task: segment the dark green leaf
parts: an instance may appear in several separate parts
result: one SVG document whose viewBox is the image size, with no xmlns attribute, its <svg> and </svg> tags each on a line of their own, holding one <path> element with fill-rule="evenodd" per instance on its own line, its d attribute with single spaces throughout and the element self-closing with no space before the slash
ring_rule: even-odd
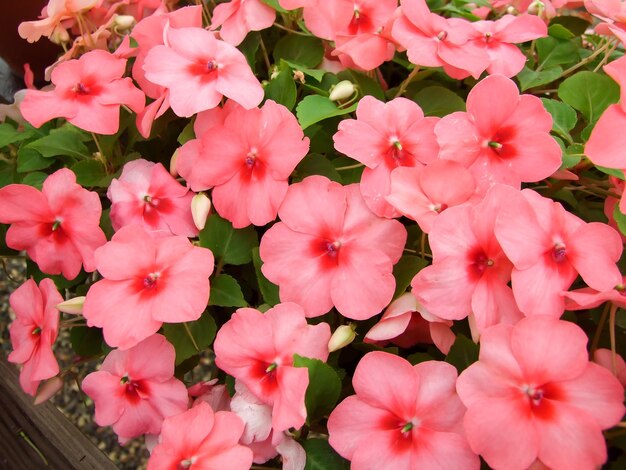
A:
<svg viewBox="0 0 626 470">
<path fill-rule="evenodd" d="M 328 118 L 347 114 L 356 110 L 358 103 L 352 105 L 344 108 L 338 108 L 336 104 L 325 97 L 317 95 L 309 95 L 300 101 L 296 109 L 296 115 L 301 126 L 304 130 L 311 125 Z"/>
<path fill-rule="evenodd" d="M 394 295 L 394 299 L 405 292 L 415 275 L 428 264 L 426 260 L 420 257 L 412 255 L 403 255 L 393 269 L 393 274 L 396 281 L 396 289 Z"/>
<path fill-rule="evenodd" d="M 306 453 L 306 462 L 304 470 L 349 470 L 350 466 L 350 462 L 339 455 L 330 445 L 326 439 L 316 438 L 304 440 L 303 447 Z"/>
<path fill-rule="evenodd" d="M 619 100 L 620 94 L 619 86 L 608 76 L 588 71 L 582 71 L 568 78 L 561 83 L 558 89 L 558 95 L 560 99 L 575 109 L 581 112 L 589 123 L 594 123 L 609 105 L 615 103 Z"/>
<path fill-rule="evenodd" d="M 564 40 L 568 40 L 576 36 L 569 30 L 565 26 L 558 24 L 554 24 L 548 27 L 548 34 L 552 37 L 558 39 Z"/>
<path fill-rule="evenodd" d="M 562 15 L 552 19 L 551 26 L 557 24 L 562 25 L 575 35 L 579 36 L 585 33 L 591 23 L 579 17 Z"/>
<path fill-rule="evenodd" d="M 15 165 L 11 162 L 0 162 L 0 188 L 15 182 L 16 170 Z"/>
<path fill-rule="evenodd" d="M 33 172 L 25 175 L 23 179 L 21 180 L 21 184 L 32 186 L 38 189 L 42 188 L 43 183 L 48 176 L 46 173 L 40 172 Z"/>
<path fill-rule="evenodd" d="M 531 70 L 527 67 L 524 67 L 522 71 L 517 75 L 517 77 L 520 83 L 521 90 L 524 91 L 528 89 L 542 85 L 548 84 L 559 78 L 563 71 L 561 67 L 557 66 L 547 70 L 537 71 Z"/>
<path fill-rule="evenodd" d="M 42 156 L 39 152 L 31 148 L 24 146 L 19 149 L 17 153 L 17 171 L 20 173 L 24 173 L 47 168 L 54 163 L 54 159 L 46 158 Z"/>
<path fill-rule="evenodd" d="M 609 168 L 596 165 L 596 168 L 602 172 L 609 175 L 614 176 L 622 180 L 626 180 L 626 178 L 623 171 L 618 169 Z"/>
<path fill-rule="evenodd" d="M 326 73 L 326 70 L 306 68 L 301 65 L 287 60 L 281 59 L 281 65 L 286 64 L 295 71 L 296 70 L 300 71 L 305 74 L 313 78 L 318 81 L 322 81 L 323 78 Z"/>
<path fill-rule="evenodd" d="M 278 1 L 279 0 L 260 0 L 264 3 L 270 6 L 276 10 L 276 11 L 284 13 L 287 13 L 288 11 L 281 7 Z"/>
<path fill-rule="evenodd" d="M 216 333 L 217 327 L 213 318 L 209 315 L 204 313 L 199 320 L 185 323 L 163 323 L 163 331 L 166 338 L 174 347 L 176 351 L 176 365 L 180 364 L 187 359 L 199 353 L 211 345 Z"/>
<path fill-rule="evenodd" d="M 210 298 L 209 305 L 213 305 L 225 307 L 246 307 L 247 303 L 244 297 L 240 287 L 236 279 L 229 275 L 225 274 L 220 274 L 211 281 Z"/>
<path fill-rule="evenodd" d="M 553 37 L 544 37 L 536 40 L 536 47 L 538 58 L 538 69 L 547 69 L 559 65 L 572 64 L 578 61 L 579 57 L 577 53 L 578 47 L 573 41 L 557 39 Z"/>
<path fill-rule="evenodd" d="M 244 54 L 248 63 L 253 71 L 255 70 L 256 62 L 256 55 L 260 45 L 261 35 L 257 32 L 250 32 L 243 41 L 237 48 Z"/>
<path fill-rule="evenodd" d="M 575 126 L 577 122 L 577 117 L 576 112 L 572 107 L 565 103 L 547 98 L 540 98 L 547 111 L 551 114 L 553 121 L 552 130 L 561 136 L 569 142 L 572 142 L 570 132 Z"/>
<path fill-rule="evenodd" d="M 181 145 L 183 145 L 190 140 L 194 139 L 195 137 L 194 127 L 194 123 L 195 122 L 191 121 L 183 128 L 183 130 L 179 135 L 177 139 L 177 142 Z"/>
<path fill-rule="evenodd" d="M 429 86 L 418 91 L 413 98 L 420 106 L 426 116 L 435 116 L 442 117 L 457 111 L 465 111 L 465 103 L 462 98 L 450 90 L 440 86 Z"/>
<path fill-rule="evenodd" d="M 90 152 L 82 142 L 83 134 L 78 130 L 72 127 L 65 126 L 60 128 L 51 130 L 49 135 L 45 136 L 27 144 L 27 147 L 31 148 L 37 151 L 44 157 L 65 156 L 69 156 L 80 159 L 87 158 L 90 156 Z"/>
<path fill-rule="evenodd" d="M 72 348 L 77 355 L 83 357 L 92 357 L 102 354 L 103 350 L 103 337 L 101 329 L 88 327 L 79 326 L 70 329 L 70 339 Z"/>
<path fill-rule="evenodd" d="M 19 131 L 9 123 L 0 123 L 0 148 L 4 147 L 8 145 L 23 141 L 33 136 L 35 134 L 30 130 Z"/>
<path fill-rule="evenodd" d="M 479 353 L 479 349 L 478 345 L 463 335 L 459 334 L 446 357 L 446 361 L 456 367 L 458 372 L 460 373 L 470 365 L 478 360 Z"/>
<path fill-rule="evenodd" d="M 265 95 L 266 99 L 272 100 L 286 107 L 291 111 L 295 105 L 297 94 L 296 86 L 293 77 L 293 73 L 289 67 L 285 67 L 279 72 L 277 76 L 268 83 L 265 87 Z"/>
<path fill-rule="evenodd" d="M 621 212 L 619 208 L 619 204 L 616 204 L 613 212 L 613 216 L 621 233 L 626 236 L 626 215 Z"/>
<path fill-rule="evenodd" d="M 301 66 L 307 68 L 314 68 L 320 64 L 324 55 L 324 46 L 320 39 L 310 36 L 295 35 L 291 34 L 283 37 L 276 43 L 273 53 L 274 60 L 278 64 L 283 59 L 292 63 L 296 66 Z"/>
<path fill-rule="evenodd" d="M 113 177 L 112 175 L 107 175 L 105 168 L 98 160 L 81 160 L 70 168 L 75 173 L 78 184 L 87 187 L 107 187 L 110 183 Z"/>
<path fill-rule="evenodd" d="M 252 258 L 260 291 L 264 301 L 271 306 L 273 306 L 280 303 L 279 290 L 277 286 L 269 281 L 263 274 L 261 268 L 263 264 L 259 254 L 259 248 L 254 248 L 252 251 Z"/>
<path fill-rule="evenodd" d="M 331 180 L 341 183 L 342 181 L 338 171 L 328 159 L 322 155 L 313 153 L 304 158 L 296 168 L 296 172 L 301 179 L 307 176 L 314 175 L 320 175 L 325 176 Z"/>
<path fill-rule="evenodd" d="M 413 365 L 415 365 L 419 363 L 427 361 L 434 360 L 432 356 L 427 353 L 419 352 L 411 354 L 407 358 L 407 360 Z"/>
<path fill-rule="evenodd" d="M 200 246 L 211 249 L 216 260 L 221 260 L 224 264 L 237 265 L 245 264 L 251 261 L 252 257 L 252 249 L 259 246 L 257 231 L 251 226 L 241 229 L 234 229 L 230 222 L 220 217 L 216 214 L 212 214 L 207 220 L 204 228 L 200 233 Z"/>
<path fill-rule="evenodd" d="M 294 355 L 294 360 L 293 365 L 296 367 L 307 367 L 309 375 L 309 384 L 306 392 L 305 401 L 307 412 L 307 423 L 311 423 L 320 418 L 327 416 L 333 409 L 340 395 L 341 389 L 341 380 L 335 370 L 330 366 L 320 360 L 302 357 L 298 355 Z"/>
</svg>

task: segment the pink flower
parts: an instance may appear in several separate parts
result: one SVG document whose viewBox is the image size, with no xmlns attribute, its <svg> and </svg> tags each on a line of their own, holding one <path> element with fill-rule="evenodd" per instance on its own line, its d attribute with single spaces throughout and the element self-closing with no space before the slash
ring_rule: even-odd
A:
<svg viewBox="0 0 626 470">
<path fill-rule="evenodd" d="M 465 410 L 455 391 L 456 369 L 449 364 L 436 361 L 423 362 L 413 366 L 407 361 L 397 356 L 382 352 L 371 352 L 364 356 L 355 370 L 352 383 L 356 393 L 342 401 L 331 414 L 328 421 L 329 443 L 341 455 L 351 461 L 351 469 L 391 468 L 404 469 L 414 468 L 467 469 L 477 469 L 481 466 L 478 457 L 471 452 L 464 437 L 459 432 L 460 422 Z"/>
<path fill-rule="evenodd" d="M 308 7 L 315 7 L 320 0 L 278 0 L 279 5 L 283 8 L 289 10 L 294 10 L 303 7 L 307 8 Z"/>
<path fill-rule="evenodd" d="M 126 105 L 135 112 L 143 111 L 145 100 L 144 94 L 134 86 L 130 77 L 122 78 L 125 72 L 126 60 L 119 58 L 108 52 L 101 50 L 94 50 L 83 55 L 77 60 L 69 60 L 60 64 L 52 70 L 51 81 L 56 87 L 51 91 L 28 90 L 21 105 L 21 111 L 24 118 L 35 127 L 39 127 L 44 123 L 54 118 L 62 117 L 81 129 L 99 134 L 115 134 L 119 128 L 120 105 Z"/>
<path fill-rule="evenodd" d="M 342 186 L 321 176 L 311 176 L 291 186 L 279 210 L 279 216 L 282 222 L 276 224 L 265 233 L 260 243 L 260 255 L 263 261 L 262 271 L 267 278 L 279 286 L 281 301 L 295 302 L 303 306 L 309 318 L 327 313 L 334 305 L 343 316 L 356 319 L 367 319 L 377 314 L 391 301 L 395 288 L 395 280 L 392 274 L 392 266 L 400 259 L 406 240 L 406 230 L 398 221 L 378 218 L 366 206 L 360 194 L 358 185 Z"/>
<path fill-rule="evenodd" d="M 272 26 L 276 17 L 276 11 L 266 4 L 259 0 L 232 0 L 229 2 L 220 4 L 215 7 L 211 23 L 211 29 L 214 30 L 221 26 L 219 33 L 221 38 L 234 46 L 239 45 L 250 31 L 259 31 L 268 28 Z"/>
<path fill-rule="evenodd" d="M 184 412 L 187 408 L 188 400 L 186 386 L 174 376 L 175 351 L 173 346 L 161 335 L 156 334 L 149 337 L 126 351 L 114 350 L 108 354 L 99 370 L 86 376 L 82 383 L 82 389 L 95 403 L 95 421 L 100 426 L 112 425 L 114 431 L 122 441 L 144 434 L 159 434 L 164 418 Z"/>
<path fill-rule="evenodd" d="M 412 292 L 427 310 L 442 319 L 459 320 L 471 315 L 475 339 L 485 328 L 498 323 L 516 323 L 521 317 L 511 290 L 508 286 L 513 266 L 504 253 L 494 233 L 497 215 L 517 192 L 503 185 L 496 185 L 487 194 L 482 202 L 474 206 L 466 204 L 448 209 L 437 217 L 429 234 L 429 241 L 433 256 L 433 264 L 421 270 L 412 281 Z"/>
<path fill-rule="evenodd" d="M 475 31 L 469 21 L 458 18 L 447 19 L 430 12 L 425 0 L 401 0 L 401 6 L 402 16 L 393 24 L 392 37 L 407 50 L 409 60 L 416 65 L 428 67 L 443 67 L 445 72 L 452 77 L 458 79 L 465 78 L 470 75 L 477 79 L 484 70 L 489 66 L 490 58 L 483 48 L 477 46 L 470 38 Z"/>
<path fill-rule="evenodd" d="M 68 26 L 67 20 L 71 20 L 72 24 L 74 17 L 83 11 L 92 8 L 100 0 L 49 0 L 48 4 L 42 9 L 41 19 L 34 21 L 29 21 L 20 23 L 18 30 L 20 36 L 24 39 L 31 43 L 38 41 L 43 36 L 50 37 L 58 29 L 65 31 Z"/>
<path fill-rule="evenodd" d="M 204 382 L 200 382 L 188 388 L 189 397 L 193 400 L 192 406 L 197 406 L 199 403 L 204 402 L 208 403 L 214 411 L 229 411 L 231 399 L 226 386 L 222 384 L 217 384 L 218 379 L 214 379 Z"/>
<path fill-rule="evenodd" d="M 421 229 L 426 233 L 430 231 L 434 222 L 440 213 L 453 206 L 459 205 L 470 200 L 475 194 L 475 181 L 471 173 L 459 163 L 447 160 L 436 160 L 423 167 L 399 167 L 392 171 L 389 193 L 385 198 L 387 202 L 402 214 L 417 222 Z M 448 183 L 454 181 L 453 186 Z"/>
<path fill-rule="evenodd" d="M 479 360 L 461 374 L 457 382 L 459 396 L 468 409 L 464 419 L 464 427 L 468 441 L 473 451 L 480 454 L 493 469 L 525 469 L 538 459 L 549 468 L 590 469 L 599 467 L 606 459 L 606 447 L 601 431 L 615 425 L 624 414 L 623 388 L 611 373 L 599 366 L 589 362 L 586 347 L 587 337 L 576 324 L 542 316 L 524 318 L 514 326 L 506 325 L 493 326 L 482 334 Z"/>
<path fill-rule="evenodd" d="M 283 106 L 269 100 L 259 109 L 246 110 L 239 105 L 232 105 L 222 111 L 223 123 L 216 122 L 205 130 L 200 140 L 191 141 L 181 148 L 177 163 L 178 172 L 183 176 L 194 191 L 204 190 L 213 187 L 212 202 L 217 212 L 223 217 L 231 221 L 236 229 L 252 224 L 262 226 L 274 220 L 287 191 L 289 177 L 297 165 L 307 155 L 309 143 L 293 114 Z"/>
<path fill-rule="evenodd" d="M 621 282 L 613 287 L 604 291 L 600 291 L 590 288 L 583 288 L 561 293 L 565 298 L 565 310 L 571 311 L 574 310 L 582 310 L 591 309 L 603 304 L 606 302 L 610 302 L 620 308 L 626 308 L 626 278 L 623 278 Z"/>
<path fill-rule="evenodd" d="M 439 158 L 457 161 L 470 169 L 477 181 L 478 186 L 484 193 L 493 183 L 503 183 L 519 188 L 521 182 L 536 182 L 548 177 L 558 169 L 561 164 L 561 148 L 549 133 L 552 126 L 552 118 L 544 108 L 539 98 L 531 95 L 520 95 L 514 82 L 507 78 L 499 75 L 492 75 L 479 82 L 470 92 L 467 99 L 467 112 L 456 112 L 442 118 L 434 129 L 440 148 Z M 494 100 L 493 96 L 498 96 L 498 100 Z"/>
<path fill-rule="evenodd" d="M 585 0 L 584 5 L 589 12 L 601 20 L 601 22 L 595 26 L 596 33 L 609 36 L 614 35 L 623 43 L 626 39 L 626 6 L 622 0 Z"/>
<path fill-rule="evenodd" d="M 201 28 L 170 28 L 165 31 L 166 44 L 153 47 L 148 53 L 143 67 L 148 80 L 169 90 L 169 100 L 173 111 L 179 116 L 189 117 L 198 112 L 214 108 L 219 104 L 223 96 L 232 99 L 247 109 L 255 108 L 262 101 L 264 93 L 260 84 L 253 74 L 243 54 L 233 46 L 215 38 L 214 34 Z"/>
<path fill-rule="evenodd" d="M 186 237 L 176 236 L 154 239 L 141 226 L 129 225 L 119 230 L 108 243 L 97 250 L 95 255 L 97 269 L 104 278 L 91 286 L 87 294 L 83 308 L 83 313 L 88 325 L 103 328 L 104 337 L 108 345 L 124 350 L 130 348 L 158 331 L 164 322 L 175 323 L 197 320 L 205 309 L 209 298 L 209 277 L 213 270 L 214 260 L 210 250 L 192 245 Z"/>
<path fill-rule="evenodd" d="M 615 262 L 619 260 L 623 248 L 620 236 L 609 226 L 598 222 L 586 223 L 566 210 L 558 203 L 543 197 L 529 189 L 524 189 L 519 197 L 511 197 L 498 216 L 495 229 L 495 235 L 506 255 L 513 262 L 512 283 L 515 300 L 521 311 L 528 315 L 551 315 L 558 318 L 564 310 L 564 300 L 560 292 L 567 290 L 579 274 L 590 287 L 602 291 L 611 289 L 623 281 Z"/>
<path fill-rule="evenodd" d="M 70 169 L 61 169 L 46 178 L 41 192 L 33 187 L 21 184 L 12 184 L 0 189 L 0 222 L 12 224 L 7 232 L 6 239 L 7 246 L 17 250 L 25 250 L 31 259 L 37 263 L 42 272 L 49 274 L 61 274 L 68 279 L 76 278 L 83 264 L 86 271 L 90 272 L 95 269 L 94 251 L 106 242 L 106 238 L 99 226 L 102 209 L 98 194 L 88 191 L 77 184 L 75 174 Z"/>
<path fill-rule="evenodd" d="M 390 174 L 393 169 L 402 166 L 414 167 L 434 161 L 439 150 L 434 133 L 434 127 L 439 118 L 425 118 L 421 109 L 416 103 L 404 98 L 396 98 L 386 104 L 370 96 L 365 96 L 359 102 L 356 113 L 357 119 L 347 119 L 340 122 L 337 133 L 332 137 L 337 150 L 366 165 L 360 184 L 361 193 L 368 207 L 378 216 L 390 218 L 400 216 L 399 212 L 385 201 L 390 189 Z"/>
<path fill-rule="evenodd" d="M 618 380 L 623 387 L 626 387 L 626 361 L 619 355 L 614 353 L 608 349 L 603 348 L 595 350 L 592 361 L 603 367 L 612 373 Z"/>
<path fill-rule="evenodd" d="M 55 376 L 59 373 L 59 367 L 52 350 L 52 346 L 56 340 L 58 334 L 59 312 L 56 308 L 57 304 L 63 301 L 52 280 L 48 279 L 43 279 L 38 287 L 34 279 L 29 279 L 13 292 L 9 298 L 10 306 L 15 313 L 16 317 L 9 327 L 9 331 L 13 350 L 7 358 L 10 362 L 22 365 L 19 379 L 22 390 L 35 397 L 40 382 Z"/>
<path fill-rule="evenodd" d="M 148 470 L 168 470 L 194 468 L 203 469 L 213 469 L 248 470 L 252 464 L 252 451 L 244 446 L 238 444 L 244 429 L 244 424 L 234 413 L 222 411 L 214 412 L 208 404 L 202 403 L 185 412 L 164 420 L 159 444 L 154 448 L 148 463 Z"/>
<path fill-rule="evenodd" d="M 110 214 L 113 227 L 116 231 L 126 225 L 135 224 L 142 225 L 149 232 L 158 236 L 181 235 L 188 237 L 195 237 L 198 233 L 191 214 L 191 201 L 194 195 L 185 187 L 178 183 L 160 163 L 156 164 L 139 158 L 126 164 L 119 179 L 113 179 L 108 189 L 107 196 L 112 202 Z"/>
<path fill-rule="evenodd" d="M 330 328 L 328 324 L 307 325 L 303 309 L 298 304 L 284 303 L 275 306 L 263 314 L 257 310 L 250 308 L 239 308 L 218 332 L 214 345 L 217 366 L 240 381 L 265 404 L 272 406 L 272 426 L 276 432 L 281 432 L 292 427 L 299 428 L 304 424 L 306 416 L 305 393 L 309 383 L 308 369 L 293 366 L 293 354 L 325 361 L 329 354 L 327 345 L 330 338 Z"/>
</svg>

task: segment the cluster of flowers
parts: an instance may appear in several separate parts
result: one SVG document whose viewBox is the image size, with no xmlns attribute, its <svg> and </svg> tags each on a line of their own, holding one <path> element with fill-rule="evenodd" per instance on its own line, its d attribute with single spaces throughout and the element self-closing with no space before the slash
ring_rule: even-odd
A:
<svg viewBox="0 0 626 470">
<path fill-rule="evenodd" d="M 499 1 L 470 11 L 476 21 L 433 14 L 424 0 L 234 0 L 217 4 L 205 29 L 202 6 L 174 7 L 162 0 L 51 0 L 39 20 L 21 24 L 20 35 L 32 42 L 43 36 L 72 47 L 50 69 L 51 89 L 26 91 L 17 118 L 37 128 L 58 117 L 94 135 L 118 134 L 122 107 L 136 115 L 136 129 L 147 140 L 158 117 L 193 117 L 193 135 L 176 150 L 169 167 L 139 157 L 124 164 L 106 189 L 107 215 L 99 194 L 80 186 L 73 171 L 62 167 L 46 177 L 41 190 L 23 183 L 0 187 L 0 222 L 8 225 L 6 246 L 25 252 L 42 273 L 74 280 L 82 271 L 93 274 L 82 296 L 64 300 L 51 279 L 28 280 L 12 294 L 11 361 L 22 365 L 20 384 L 40 403 L 62 388 L 63 374 L 51 348 L 59 335 L 60 310 L 101 331 L 110 351 L 99 369 L 83 378 L 82 389 L 95 402 L 95 421 L 113 428 L 122 443 L 145 434 L 151 453 L 148 469 L 243 468 L 281 456 L 284 469 L 304 469 L 309 418 L 313 368 L 338 359 L 363 324 L 366 353 L 353 361 L 340 404 L 329 403 L 326 425 L 316 429 L 355 470 L 373 468 L 480 469 L 480 456 L 495 469 L 595 469 L 608 459 L 603 433 L 623 418 L 626 365 L 614 350 L 596 349 L 590 362 L 587 333 L 574 322 L 562 320 L 563 312 L 609 305 L 613 333 L 617 307 L 626 307 L 626 284 L 618 267 L 624 243 L 612 210 L 626 211 L 622 180 L 613 176 L 605 207 L 610 224 L 585 221 L 529 183 L 578 180 L 577 172 L 562 168 L 562 148 L 552 135 L 553 118 L 537 95 L 521 94 L 513 79 L 528 60 L 516 44 L 547 36 L 546 22 L 572 1 Z M 389 101 L 363 95 L 353 117 L 340 120 L 332 135 L 333 149 L 363 167 L 359 182 L 344 185 L 316 173 L 294 181 L 294 174 L 314 145 L 288 107 L 269 99 L 239 46 L 248 33 L 274 26 L 277 10 L 301 17 L 304 32 L 325 40 L 324 70 L 357 69 L 386 85 L 379 67 L 403 53 L 416 66 Z M 230 311 L 210 346 L 221 375 L 234 378 L 229 387 L 216 378 L 187 386 L 175 372 L 177 350 L 166 338 L 164 325 L 182 323 L 193 340 L 188 324 L 206 316 L 213 282 L 224 270 L 224 259 L 195 242 L 213 210 L 235 230 L 260 226 L 260 278 L 278 286 L 280 303 Z M 604 71 L 622 87 L 621 103 L 609 105 L 593 129 L 584 149 L 592 165 L 625 171 L 626 57 L 606 64 Z M 453 80 L 473 79 L 464 110 L 428 117 L 416 102 L 400 96 L 423 67 L 440 68 Z M 465 319 L 473 340 L 481 345 L 478 359 L 460 373 L 449 363 L 432 359 L 413 364 L 386 345 L 391 342 L 404 349 L 428 342 L 447 355 L 459 336 L 455 326 Z M 431 264 L 412 272 L 409 292 L 393 274 L 414 228 L 429 245 Z M 587 11 L 603 21 L 595 31 L 626 39 L 621 3 L 588 0 Z M 108 217 L 115 233 L 108 241 L 100 223 Z M 580 276 L 586 287 L 569 290 Z"/>
</svg>

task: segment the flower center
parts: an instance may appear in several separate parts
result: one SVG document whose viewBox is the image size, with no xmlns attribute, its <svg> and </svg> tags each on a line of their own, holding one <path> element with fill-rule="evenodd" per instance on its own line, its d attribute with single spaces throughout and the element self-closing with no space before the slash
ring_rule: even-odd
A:
<svg viewBox="0 0 626 470">
<path fill-rule="evenodd" d="M 529 385 L 522 387 L 524 392 L 528 397 L 533 406 L 539 406 L 544 398 L 544 392 L 541 388 L 537 388 Z"/>
<path fill-rule="evenodd" d="M 186 459 L 180 461 L 177 467 L 177 470 L 184 470 L 189 469 L 192 465 L 196 463 L 198 457 L 194 456 L 193 457 Z"/>
<path fill-rule="evenodd" d="M 32 330 L 31 334 L 36 336 L 41 334 L 42 330 L 40 327 L 36 327 Z"/>
<path fill-rule="evenodd" d="M 438 204 L 433 203 L 428 206 L 431 211 L 439 213 L 441 212 L 449 207 L 447 204 L 443 203 L 436 203 Z"/>
<path fill-rule="evenodd" d="M 154 272 L 149 274 L 144 278 L 143 283 L 144 287 L 148 289 L 151 289 L 155 287 L 158 279 L 161 275 L 159 272 Z"/>
<path fill-rule="evenodd" d="M 406 433 L 410 431 L 414 426 L 415 425 L 411 422 L 407 422 L 401 429 L 401 430 L 402 433 Z"/>
<path fill-rule="evenodd" d="M 89 87 L 84 84 L 80 82 L 73 87 L 73 90 L 76 94 L 81 95 L 88 95 L 91 91 Z"/>
<path fill-rule="evenodd" d="M 217 71 L 218 69 L 218 64 L 215 60 L 211 60 L 207 62 L 206 67 L 206 72 L 208 73 L 212 73 Z"/>
<path fill-rule="evenodd" d="M 335 242 L 326 242 L 326 254 L 334 258 L 338 255 L 341 246 L 341 242 L 337 241 L 333 241 Z"/>
<path fill-rule="evenodd" d="M 623 284 L 619 284 L 614 287 L 614 288 L 620 295 L 625 296 L 626 296 L 626 286 Z"/>
<path fill-rule="evenodd" d="M 475 270 L 477 274 L 482 275 L 486 269 L 494 266 L 494 261 L 488 258 L 485 253 L 481 252 L 475 256 L 473 264 Z"/>
<path fill-rule="evenodd" d="M 250 150 L 246 155 L 245 161 L 245 165 L 250 169 L 254 168 L 257 159 L 258 153 L 258 149 L 254 147 L 250 149 Z"/>
<path fill-rule="evenodd" d="M 556 263 L 560 263 L 566 260 L 567 254 L 565 245 L 562 243 L 556 243 L 552 251 L 552 256 L 554 260 Z"/>
<path fill-rule="evenodd" d="M 442 31 L 437 34 L 437 39 L 441 40 L 439 41 L 444 41 L 447 37 L 447 33 L 446 31 Z"/>
</svg>

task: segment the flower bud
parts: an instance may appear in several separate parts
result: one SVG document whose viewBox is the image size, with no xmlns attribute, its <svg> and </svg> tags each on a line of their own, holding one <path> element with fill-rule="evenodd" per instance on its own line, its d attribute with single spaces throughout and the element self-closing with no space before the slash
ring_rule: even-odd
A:
<svg viewBox="0 0 626 470">
<path fill-rule="evenodd" d="M 60 311 L 64 313 L 78 315 L 82 315 L 84 300 L 85 302 L 85 296 L 80 296 L 65 301 L 61 303 L 56 305 L 56 308 Z"/>
<path fill-rule="evenodd" d="M 527 13 L 536 15 L 537 16 L 541 17 L 545 9 L 545 4 L 540 0 L 534 0 L 529 6 L 527 10 Z"/>
<path fill-rule="evenodd" d="M 328 346 L 329 352 L 333 352 L 347 346 L 348 345 L 353 342 L 356 336 L 355 330 L 357 325 L 353 324 L 350 324 L 348 325 L 342 325 L 337 328 L 332 335 L 329 341 Z"/>
<path fill-rule="evenodd" d="M 131 29 L 134 25 L 136 21 L 134 17 L 130 15 L 116 15 L 113 22 L 113 29 L 120 31 L 127 31 Z"/>
<path fill-rule="evenodd" d="M 56 376 L 47 380 L 39 387 L 36 395 L 34 400 L 34 404 L 37 405 L 41 404 L 48 400 L 63 388 L 64 383 L 62 378 Z"/>
<path fill-rule="evenodd" d="M 355 92 L 355 87 L 353 83 L 348 80 L 343 80 L 336 84 L 335 86 L 331 88 L 329 98 L 332 101 L 344 100 L 352 96 Z"/>
<path fill-rule="evenodd" d="M 191 203 L 191 211 L 193 220 L 196 227 L 200 230 L 204 228 L 208 216 L 212 206 L 211 201 L 208 196 L 204 193 L 200 192 L 193 197 Z"/>
<path fill-rule="evenodd" d="M 175 179 L 178 175 L 177 168 L 176 164 L 178 159 L 179 149 L 177 149 L 172 156 L 170 161 L 169 170 L 170 173 Z"/>
<path fill-rule="evenodd" d="M 58 45 L 66 44 L 70 41 L 70 37 L 66 29 L 61 26 L 57 26 L 52 33 L 50 37 L 50 41 Z"/>
</svg>

